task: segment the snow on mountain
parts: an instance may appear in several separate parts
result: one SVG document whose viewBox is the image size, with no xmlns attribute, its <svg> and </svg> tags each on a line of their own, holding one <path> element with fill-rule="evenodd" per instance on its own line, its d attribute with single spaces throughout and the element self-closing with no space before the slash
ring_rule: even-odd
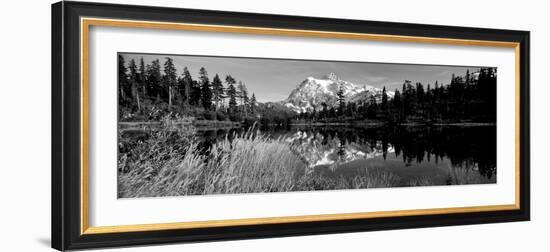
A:
<svg viewBox="0 0 550 252">
<path fill-rule="evenodd" d="M 308 77 L 293 90 L 284 102 L 285 106 L 296 112 L 303 112 L 311 110 L 315 107 L 320 110 L 322 104 L 325 103 L 330 107 L 334 106 L 338 103 L 337 95 L 338 91 L 342 89 L 346 102 L 358 102 L 369 101 L 370 97 L 374 96 L 379 103 L 382 98 L 382 89 L 377 88 L 367 85 L 358 85 L 341 79 L 333 73 L 331 73 L 322 78 Z M 393 97 L 393 92 L 387 90 L 387 94 L 389 98 Z"/>
<path fill-rule="evenodd" d="M 357 160 L 365 160 L 380 157 L 385 154 L 395 152 L 393 146 L 388 146 L 385 150 L 382 142 L 360 144 L 356 143 L 342 143 L 338 137 L 326 137 L 318 133 L 308 132 L 299 130 L 285 139 L 285 141 L 291 144 L 293 151 L 306 163 L 309 168 L 313 168 L 321 166 L 326 166 L 333 172 L 341 165 Z"/>
</svg>

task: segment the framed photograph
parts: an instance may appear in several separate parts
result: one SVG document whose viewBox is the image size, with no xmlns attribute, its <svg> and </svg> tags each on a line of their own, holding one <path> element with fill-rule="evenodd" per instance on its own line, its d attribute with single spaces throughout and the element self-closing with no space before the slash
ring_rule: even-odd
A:
<svg viewBox="0 0 550 252">
<path fill-rule="evenodd" d="M 162 243 L 241 239 L 518 221 L 529 221 L 529 31 L 519 31 L 290 16 L 61 1 L 52 6 L 52 248 L 63 250 Z"/>
</svg>

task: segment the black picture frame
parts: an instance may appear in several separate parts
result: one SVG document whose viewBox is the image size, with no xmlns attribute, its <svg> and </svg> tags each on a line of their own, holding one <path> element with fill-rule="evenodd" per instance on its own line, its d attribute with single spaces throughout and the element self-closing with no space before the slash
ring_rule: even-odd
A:
<svg viewBox="0 0 550 252">
<path fill-rule="evenodd" d="M 383 230 L 519 221 L 528 221 L 530 217 L 530 147 L 529 43 L 530 35 L 528 31 L 506 30 L 368 21 L 247 13 L 110 4 L 71 2 L 59 2 L 52 5 L 52 133 L 52 188 L 51 215 L 52 223 L 52 247 L 59 250 L 65 250 L 149 244 L 244 239 Z M 146 20 L 164 22 L 175 22 L 291 29 L 408 36 L 513 42 L 519 43 L 520 59 L 519 75 L 520 79 L 519 98 L 519 199 L 519 209 L 509 210 L 389 217 L 325 221 L 296 222 L 279 224 L 246 225 L 221 227 L 129 232 L 120 232 L 100 234 L 81 234 L 81 172 L 79 168 L 81 161 L 81 113 L 80 106 L 81 96 L 80 77 L 80 17 L 96 17 L 134 20 Z"/>
</svg>

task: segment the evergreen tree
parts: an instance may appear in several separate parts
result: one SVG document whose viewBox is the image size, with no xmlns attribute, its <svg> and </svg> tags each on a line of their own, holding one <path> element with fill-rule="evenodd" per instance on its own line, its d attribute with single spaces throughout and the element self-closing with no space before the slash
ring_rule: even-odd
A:
<svg viewBox="0 0 550 252">
<path fill-rule="evenodd" d="M 249 102 L 248 91 L 246 85 L 239 81 L 238 90 L 238 92 L 240 95 L 242 103 L 242 110 L 240 111 L 244 112 L 245 119 L 248 115 Z"/>
<path fill-rule="evenodd" d="M 348 102 L 346 106 L 346 116 L 351 117 L 352 117 L 356 114 L 355 113 L 356 104 L 351 102 Z"/>
<path fill-rule="evenodd" d="M 338 114 L 340 115 L 344 115 L 345 105 L 345 98 L 343 89 L 341 85 L 340 85 L 338 90 L 337 93 L 337 98 L 339 105 Z"/>
<path fill-rule="evenodd" d="M 237 105 L 236 96 L 236 90 L 233 84 L 229 84 L 231 85 L 228 87 L 229 105 L 229 109 L 233 114 L 236 110 Z"/>
<path fill-rule="evenodd" d="M 254 116 L 256 115 L 257 109 L 257 101 L 254 93 L 253 93 L 250 100 L 250 113 Z"/>
<path fill-rule="evenodd" d="M 128 78 L 126 73 L 127 69 L 125 65 L 125 60 L 123 56 L 122 55 L 118 55 L 118 75 L 119 95 L 119 100 L 123 101 L 127 100 L 126 99 L 128 88 L 128 82 L 127 78 Z"/>
<path fill-rule="evenodd" d="M 384 85 L 382 93 L 382 99 L 381 104 L 384 115 L 388 113 L 388 96 L 386 91 L 386 87 Z"/>
<path fill-rule="evenodd" d="M 227 95 L 229 99 L 228 105 L 229 107 L 229 111 L 230 113 L 234 113 L 236 110 L 237 105 L 236 96 L 236 90 L 234 85 L 236 82 L 234 78 L 230 75 L 227 75 L 226 78 L 226 82 L 228 85 Z"/>
<path fill-rule="evenodd" d="M 201 87 L 200 82 L 196 80 L 192 80 L 191 89 L 191 99 L 190 101 L 192 105 L 197 106 L 201 106 L 202 91 Z"/>
<path fill-rule="evenodd" d="M 325 119 L 329 116 L 328 108 L 328 104 L 324 102 L 321 103 L 322 109 L 320 116 L 321 117 Z"/>
<path fill-rule="evenodd" d="M 424 98 L 425 94 L 424 89 L 422 84 L 418 82 L 416 85 L 416 98 L 415 100 L 417 105 L 416 108 L 417 115 L 424 116 L 423 113 L 425 109 L 424 106 Z"/>
<path fill-rule="evenodd" d="M 396 121 L 401 121 L 402 119 L 403 111 L 401 99 L 401 95 L 398 89 L 396 89 L 394 93 L 394 96 L 392 102 L 393 111 Z"/>
<path fill-rule="evenodd" d="M 224 88 L 222 82 L 219 77 L 218 74 L 216 74 L 212 81 L 212 97 L 215 103 L 215 109 L 217 110 L 220 105 L 220 101 L 223 99 L 224 93 Z"/>
<path fill-rule="evenodd" d="M 212 92 L 210 83 L 206 69 L 202 66 L 199 71 L 199 78 L 201 94 L 201 103 L 203 107 L 207 110 L 211 108 L 212 102 Z"/>
<path fill-rule="evenodd" d="M 435 104 L 436 102 L 436 105 L 439 101 L 440 96 L 439 93 L 440 93 L 439 86 L 439 82 L 437 81 L 435 81 L 435 85 L 433 86 L 435 86 L 433 92 L 433 98 Z"/>
<path fill-rule="evenodd" d="M 189 104 L 194 106 L 198 106 L 200 105 L 201 95 L 201 88 L 199 82 L 196 81 L 192 79 L 191 75 L 186 66 L 184 69 L 184 76 L 183 78 L 186 85 L 186 90 L 188 90 L 187 95 L 189 98 Z"/>
<path fill-rule="evenodd" d="M 140 59 L 139 70 L 138 82 L 139 82 L 142 95 L 143 99 L 146 99 L 148 95 L 146 86 L 147 74 L 145 68 L 144 60 L 142 56 Z"/>
<path fill-rule="evenodd" d="M 160 88 L 162 80 L 162 76 L 161 72 L 160 61 L 156 59 L 152 61 L 151 65 L 147 65 L 146 67 L 147 77 L 148 75 L 147 84 L 148 93 L 151 97 L 155 97 L 157 102 L 161 101 L 160 100 Z"/>
<path fill-rule="evenodd" d="M 176 86 L 177 82 L 177 78 L 176 71 L 172 58 L 166 56 L 166 60 L 164 64 L 164 73 L 165 87 L 167 88 L 168 94 L 168 103 L 170 107 L 172 104 L 173 92 L 173 88 Z"/>
<path fill-rule="evenodd" d="M 138 75 L 138 73 L 137 66 L 134 59 L 131 59 L 128 65 L 128 72 L 129 70 L 128 76 L 130 81 L 137 81 Z"/>
<path fill-rule="evenodd" d="M 406 118 L 413 111 L 414 111 L 415 102 L 413 97 L 415 96 L 414 93 L 413 87 L 410 80 L 405 80 L 404 84 L 403 84 L 401 96 L 402 96 L 402 103 L 403 117 Z"/>
<path fill-rule="evenodd" d="M 246 108 L 247 106 L 245 102 L 245 96 L 247 96 L 247 90 L 246 86 L 241 82 L 243 81 L 239 81 L 236 88 L 237 94 L 238 99 L 239 97 L 240 103 L 240 110 L 241 116 L 243 113 L 246 114 Z"/>
<path fill-rule="evenodd" d="M 480 113 L 482 113 L 486 119 L 493 121 L 497 120 L 496 119 L 496 88 L 497 81 L 496 76 L 496 68 L 481 68 L 478 81 L 478 88 L 479 96 L 482 102 L 478 105 Z"/>
<path fill-rule="evenodd" d="M 193 80 L 191 75 L 187 67 L 184 67 L 183 71 L 182 76 L 180 79 L 180 86 L 179 88 L 181 96 L 183 97 L 184 103 L 189 104 L 191 104 L 191 89 L 193 85 Z"/>
<path fill-rule="evenodd" d="M 140 100 L 138 86 L 139 78 L 138 76 L 137 67 L 134 59 L 131 59 L 129 63 L 128 70 L 129 68 L 129 79 L 131 90 L 132 97 L 132 101 L 136 103 L 139 112 L 141 109 Z"/>
<path fill-rule="evenodd" d="M 426 107 L 425 107 L 427 114 L 426 113 L 426 118 L 431 121 L 432 120 L 436 110 L 435 111 L 435 106 L 433 97 L 434 97 L 433 91 L 431 88 L 430 84 L 428 84 L 426 91 L 425 99 Z"/>
<path fill-rule="evenodd" d="M 370 100 L 368 105 L 367 114 L 367 118 L 371 119 L 375 119 L 377 117 L 376 113 L 377 115 L 378 108 L 375 96 L 371 95 L 370 98 Z"/>
<path fill-rule="evenodd" d="M 425 94 L 424 89 L 422 84 L 418 82 L 417 84 L 416 82 L 416 101 L 420 104 L 422 104 L 424 102 L 424 98 Z"/>
</svg>

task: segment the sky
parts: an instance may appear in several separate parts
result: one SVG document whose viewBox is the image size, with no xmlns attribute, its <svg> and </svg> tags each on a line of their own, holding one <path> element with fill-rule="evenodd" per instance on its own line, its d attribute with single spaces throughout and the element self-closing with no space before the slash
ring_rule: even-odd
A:
<svg viewBox="0 0 550 252">
<path fill-rule="evenodd" d="M 167 57 L 172 57 L 179 77 L 183 72 L 183 68 L 187 66 L 194 80 L 198 78 L 199 69 L 204 66 L 211 80 L 217 73 L 223 81 L 228 73 L 246 85 L 250 94 L 254 93 L 259 102 L 278 101 L 286 99 L 292 91 L 304 80 L 308 77 L 322 78 L 330 73 L 334 73 L 342 80 L 348 81 L 360 86 L 369 85 L 379 88 L 385 87 L 389 90 L 401 89 L 404 80 L 409 80 L 414 83 L 419 82 L 433 85 L 437 81 L 444 84 L 449 84 L 453 72 L 458 76 L 465 75 L 467 68 L 472 72 L 477 71 L 480 67 L 422 65 L 406 64 L 395 64 L 360 62 L 320 61 L 293 59 L 273 59 L 251 58 L 206 56 L 174 55 L 126 53 L 119 53 L 125 58 L 126 64 L 133 58 L 138 65 L 142 56 L 146 65 L 159 58 L 162 67 Z"/>
</svg>

